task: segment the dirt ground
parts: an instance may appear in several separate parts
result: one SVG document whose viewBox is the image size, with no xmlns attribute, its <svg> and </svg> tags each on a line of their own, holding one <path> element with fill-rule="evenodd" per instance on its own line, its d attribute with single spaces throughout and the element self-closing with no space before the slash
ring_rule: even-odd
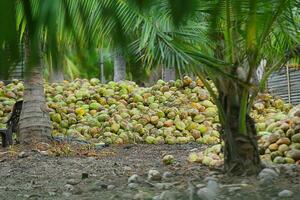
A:
<svg viewBox="0 0 300 200">
<path fill-rule="evenodd" d="M 300 199 L 299 195 L 300 183 L 300 172 L 292 174 L 281 173 L 280 177 L 273 184 L 261 186 L 256 177 L 230 177 L 223 174 L 221 170 L 217 169 L 211 169 L 205 166 L 198 164 L 191 164 L 187 162 L 188 155 L 192 150 L 205 148 L 196 144 L 189 144 L 187 145 L 131 145 L 115 147 L 111 146 L 95 152 L 84 152 L 80 155 L 61 156 L 45 155 L 39 152 L 12 153 L 7 151 L 2 150 L 0 156 L 0 200 L 37 199 L 45 199 L 49 200 L 62 199 L 82 200 L 137 199 L 151 199 L 165 191 L 173 192 L 177 195 L 172 199 L 197 199 L 196 195 L 191 195 L 191 191 L 204 186 L 208 179 L 216 179 L 220 186 L 220 192 L 216 199 L 285 199 L 278 196 L 278 192 L 287 189 L 295 193 L 290 199 Z M 170 171 L 170 175 L 159 181 L 147 181 L 147 174 L 150 169 L 155 169 L 162 173 Z M 140 175 L 141 180 L 136 187 L 128 187 L 128 178 L 134 174 Z M 177 161 L 171 165 L 165 165 L 162 161 L 162 157 L 167 154 L 172 154 Z"/>
</svg>

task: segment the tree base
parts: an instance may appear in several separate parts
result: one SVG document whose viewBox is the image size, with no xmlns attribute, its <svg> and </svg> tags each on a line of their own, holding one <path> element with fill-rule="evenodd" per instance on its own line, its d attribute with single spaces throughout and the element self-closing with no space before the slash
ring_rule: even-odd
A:
<svg viewBox="0 0 300 200">
<path fill-rule="evenodd" d="M 224 166 L 226 172 L 233 175 L 251 175 L 259 173 L 261 171 L 262 167 L 260 160 L 257 144 L 256 138 L 254 138 L 247 136 L 241 136 L 233 138 L 233 141 L 229 141 L 231 142 L 225 140 L 225 150 L 224 155 L 225 159 Z M 237 147 L 235 148 L 232 147 Z"/>
</svg>

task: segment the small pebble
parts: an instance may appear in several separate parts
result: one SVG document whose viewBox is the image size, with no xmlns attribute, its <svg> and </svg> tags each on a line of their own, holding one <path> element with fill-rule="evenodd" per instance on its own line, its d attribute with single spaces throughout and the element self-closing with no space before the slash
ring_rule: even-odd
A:
<svg viewBox="0 0 300 200">
<path fill-rule="evenodd" d="M 117 186 L 113 185 L 108 185 L 107 188 L 109 190 L 111 190 L 115 188 Z"/>
<path fill-rule="evenodd" d="M 230 187 L 228 190 L 230 193 L 235 192 L 241 189 L 241 187 Z"/>
<path fill-rule="evenodd" d="M 136 183 L 129 183 L 128 186 L 128 188 L 132 189 L 136 189 L 139 185 Z"/>
<path fill-rule="evenodd" d="M 218 192 L 219 188 L 219 184 L 214 180 L 209 180 L 206 187 L 216 193 Z"/>
<path fill-rule="evenodd" d="M 133 198 L 135 200 L 145 200 L 150 198 L 150 194 L 146 192 L 140 191 L 140 192 L 134 195 Z"/>
<path fill-rule="evenodd" d="M 204 182 L 207 182 L 211 180 L 217 181 L 217 178 L 212 176 L 207 176 L 206 178 L 205 176 Z"/>
<path fill-rule="evenodd" d="M 206 186 L 205 184 L 200 184 L 202 183 L 196 185 L 197 188 L 202 188 Z"/>
<path fill-rule="evenodd" d="M 57 194 L 54 192 L 50 192 L 52 191 L 48 192 L 49 196 L 55 196 Z"/>
<path fill-rule="evenodd" d="M 162 192 L 159 197 L 158 199 L 161 200 L 177 200 L 179 195 L 178 193 L 173 191 L 167 190 L 163 192 Z"/>
<path fill-rule="evenodd" d="M 210 200 L 215 199 L 217 195 L 216 194 L 216 193 L 206 187 L 199 189 L 197 193 L 197 196 L 202 200 Z"/>
<path fill-rule="evenodd" d="M 67 191 L 73 191 L 74 190 L 74 186 L 70 185 L 71 184 L 66 184 L 65 186 L 64 184 L 64 189 Z"/>
<path fill-rule="evenodd" d="M 162 178 L 163 179 L 165 180 L 171 178 L 173 176 L 171 172 L 167 171 L 163 173 Z"/>
<path fill-rule="evenodd" d="M 289 190 L 283 190 L 277 194 L 279 195 L 277 196 L 282 197 L 292 197 L 293 196 L 293 192 Z"/>
<path fill-rule="evenodd" d="M 173 185 L 169 183 L 155 183 L 154 185 L 157 189 L 161 190 L 166 189 L 164 190 L 171 189 L 169 188 Z"/>
<path fill-rule="evenodd" d="M 18 156 L 20 158 L 25 158 L 29 156 L 29 154 L 23 151 L 19 153 Z"/>
<path fill-rule="evenodd" d="M 129 193 L 125 193 L 124 194 L 123 193 L 121 197 L 123 197 L 120 199 L 133 199 L 133 195 Z"/>
<path fill-rule="evenodd" d="M 132 171 L 132 168 L 128 166 L 126 166 L 122 169 L 124 169 L 124 171 Z"/>
<path fill-rule="evenodd" d="M 270 168 L 266 168 L 264 169 L 259 173 L 258 177 L 259 181 L 262 186 L 267 186 L 273 183 L 275 179 L 279 177 L 279 174 L 274 170 Z"/>
<path fill-rule="evenodd" d="M 76 185 L 80 183 L 80 180 L 73 179 L 69 179 L 68 181 L 67 179 L 67 184 L 74 185 Z"/>
<path fill-rule="evenodd" d="M 128 183 L 136 183 L 140 182 L 140 178 L 141 179 L 139 175 L 135 174 L 134 174 L 128 178 Z"/>
<path fill-rule="evenodd" d="M 153 181 L 160 181 L 162 177 L 161 176 L 160 172 L 157 170 L 155 170 L 151 169 L 150 171 L 149 169 L 148 176 L 148 180 Z"/>
<path fill-rule="evenodd" d="M 70 197 L 72 194 L 69 192 L 63 192 L 63 194 L 62 195 L 66 197 Z"/>
</svg>

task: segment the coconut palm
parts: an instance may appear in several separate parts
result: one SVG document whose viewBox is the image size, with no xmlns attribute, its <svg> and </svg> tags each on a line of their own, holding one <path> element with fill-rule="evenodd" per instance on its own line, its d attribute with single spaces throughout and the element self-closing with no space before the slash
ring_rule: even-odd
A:
<svg viewBox="0 0 300 200">
<path fill-rule="evenodd" d="M 250 1 L 220 0 L 218 1 L 201 2 L 201 6 L 196 12 L 196 18 L 200 21 L 204 18 L 210 19 L 209 26 L 205 31 L 209 41 L 207 45 L 197 47 L 193 50 L 184 51 L 199 63 L 193 67 L 202 81 L 209 91 L 219 111 L 219 117 L 222 128 L 222 137 L 224 141 L 225 168 L 227 172 L 240 173 L 250 173 L 257 172 L 260 168 L 260 162 L 256 139 L 256 135 L 254 123 L 250 116 L 251 105 L 259 90 L 262 89 L 266 79 L 271 71 L 281 66 L 295 54 L 296 45 L 299 44 L 299 23 L 297 26 L 297 17 L 299 22 L 299 13 L 296 14 L 297 1 L 272 1 L 272 4 L 262 1 Z M 252 82 L 252 78 L 260 62 L 264 58 L 268 60 L 269 70 L 264 75 L 258 89 Z M 209 77 L 212 81 L 218 92 L 214 92 L 211 85 L 206 81 L 205 77 Z"/>
<path fill-rule="evenodd" d="M 153 1 L 152 8 L 149 12 L 141 16 L 140 25 L 142 27 L 141 36 L 131 45 L 146 63 L 152 63 L 162 60 L 170 66 L 180 66 L 191 69 L 197 74 L 209 91 L 211 96 L 218 108 L 220 122 L 222 126 L 222 137 L 224 141 L 225 171 L 235 173 L 253 173 L 260 170 L 260 160 L 258 151 L 255 127 L 250 115 L 251 106 L 258 92 L 263 90 L 266 81 L 271 72 L 277 69 L 294 56 L 299 56 L 299 46 L 300 40 L 299 27 L 299 1 L 278 0 L 269 2 L 248 0 L 222 0 L 206 1 L 196 0 L 187 2 L 175 1 Z M 252 79 L 262 59 L 267 60 L 267 68 L 258 87 L 253 84 Z M 213 82 L 213 86 L 206 80 L 207 76 Z M 181 20 L 186 16 L 188 20 Z M 175 18 L 176 24 L 172 23 Z M 212 88 L 216 87 L 217 92 Z"/>
<path fill-rule="evenodd" d="M 124 80 L 126 80 L 126 61 L 123 53 L 121 49 L 117 49 L 113 52 L 114 62 L 114 81 L 117 82 Z"/>
</svg>

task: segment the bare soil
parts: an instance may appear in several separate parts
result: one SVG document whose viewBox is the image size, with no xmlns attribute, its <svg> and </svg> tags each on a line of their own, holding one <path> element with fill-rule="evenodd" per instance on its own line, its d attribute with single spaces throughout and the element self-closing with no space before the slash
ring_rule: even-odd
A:
<svg viewBox="0 0 300 200">
<path fill-rule="evenodd" d="M 196 192 L 198 187 L 203 187 L 209 178 L 215 178 L 220 185 L 221 190 L 217 198 L 218 199 L 283 199 L 278 197 L 278 192 L 287 189 L 293 191 L 294 195 L 290 199 L 300 199 L 299 195 L 300 181 L 300 172 L 286 175 L 283 171 L 274 184 L 261 186 L 255 176 L 251 177 L 233 177 L 225 175 L 221 169 L 213 169 L 200 164 L 191 164 L 187 162 L 188 154 L 195 148 L 199 150 L 206 147 L 198 144 L 176 145 L 141 145 L 112 146 L 96 151 L 81 151 L 81 153 L 72 154 L 68 155 L 67 149 L 65 155 L 56 156 L 50 155 L 46 155 L 42 152 L 32 151 L 20 153 L 20 149 L 15 151 L 9 150 L 2 150 L 0 156 L 0 200 L 37 199 L 45 199 L 49 200 L 62 199 L 82 200 L 131 199 L 143 199 L 135 195 L 142 192 L 147 194 L 144 199 L 151 199 L 155 196 L 160 194 L 164 191 L 168 190 L 177 194 L 176 199 L 198 199 L 189 195 L 192 187 Z M 150 169 L 155 169 L 163 173 L 168 171 L 173 175 L 169 178 L 157 182 L 153 181 L 147 181 L 147 174 Z M 128 187 L 128 178 L 133 174 L 137 174 L 141 176 L 142 180 L 134 190 Z M 175 164 L 165 165 L 162 161 L 162 157 L 167 154 L 172 154 L 176 160 Z M 169 188 L 161 188 L 157 187 L 156 183 L 167 183 Z"/>
</svg>

